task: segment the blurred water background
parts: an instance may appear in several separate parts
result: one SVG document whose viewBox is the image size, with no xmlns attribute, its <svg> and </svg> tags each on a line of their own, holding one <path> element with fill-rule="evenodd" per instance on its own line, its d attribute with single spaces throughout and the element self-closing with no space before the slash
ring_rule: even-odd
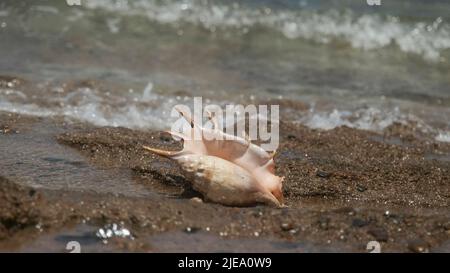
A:
<svg viewBox="0 0 450 273">
<path fill-rule="evenodd" d="M 0 75 L 21 77 L 34 84 L 26 88 L 12 85 L 0 86 L 0 110 L 43 116 L 61 115 L 102 126 L 161 129 L 168 127 L 168 118 L 172 105 L 190 101 L 193 96 L 204 96 L 205 102 L 250 104 L 265 101 L 279 102 L 284 118 L 315 128 L 330 129 L 343 125 L 368 130 L 381 131 L 396 122 L 414 126 L 417 130 L 431 135 L 439 141 L 450 141 L 450 0 L 381 1 L 381 6 L 369 6 L 365 0 L 326 1 L 322 0 L 260 0 L 238 1 L 186 0 L 180 1 L 132 0 L 81 0 L 81 6 L 70 6 L 63 0 L 1 0 L 0 5 Z M 90 79 L 96 84 L 86 84 Z"/>
</svg>

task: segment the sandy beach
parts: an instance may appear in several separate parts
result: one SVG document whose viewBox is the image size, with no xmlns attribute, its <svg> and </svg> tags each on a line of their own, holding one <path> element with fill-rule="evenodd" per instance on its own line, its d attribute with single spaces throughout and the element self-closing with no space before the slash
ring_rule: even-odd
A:
<svg viewBox="0 0 450 273">
<path fill-rule="evenodd" d="M 140 146 L 145 145 L 176 150 L 182 146 L 165 133 L 150 131 L 139 131 L 122 128 L 100 127 L 77 123 L 69 124 L 58 118 L 38 118 L 2 113 L 0 140 L 3 157 L 0 163 L 2 172 L 16 164 L 19 174 L 25 159 L 21 150 L 38 150 L 43 141 L 42 128 L 59 128 L 48 136 L 55 141 L 51 144 L 80 155 L 81 160 L 71 161 L 55 154 L 53 158 L 42 157 L 34 159 L 58 168 L 69 164 L 75 173 L 67 173 L 66 184 L 72 184 L 71 177 L 87 175 L 97 169 L 111 174 L 108 181 L 88 181 L 75 189 L 62 185 L 53 185 L 54 189 L 26 186 L 26 178 L 17 174 L 14 179 L 1 178 L 0 245 L 1 251 L 31 251 L 35 250 L 64 251 L 64 238 L 76 238 L 87 242 L 89 251 L 262 251 L 334 252 L 339 251 L 365 252 L 368 241 L 379 241 L 383 251 L 418 252 L 449 251 L 450 217 L 448 210 L 450 199 L 450 178 L 449 144 L 420 140 L 412 137 L 410 129 L 395 125 L 384 135 L 344 127 L 329 131 L 312 130 L 302 126 L 282 123 L 280 148 L 275 158 L 277 174 L 286 177 L 284 186 L 287 208 L 277 209 L 264 206 L 242 208 L 202 202 L 186 181 L 176 163 L 145 151 Z M 103 226 L 114 223 L 124 226 L 132 232 L 133 238 L 113 238 L 105 245 L 94 233 Z M 7 139 L 19 139 L 27 139 L 21 148 L 5 145 Z M 122 179 L 128 180 L 129 188 L 121 192 L 116 189 Z M 115 172 L 121 173 L 126 177 L 115 180 Z M 195 240 L 205 240 L 212 243 L 200 244 Z M 170 240 L 158 239 L 168 235 Z M 95 168 L 87 170 L 86 165 Z"/>
</svg>

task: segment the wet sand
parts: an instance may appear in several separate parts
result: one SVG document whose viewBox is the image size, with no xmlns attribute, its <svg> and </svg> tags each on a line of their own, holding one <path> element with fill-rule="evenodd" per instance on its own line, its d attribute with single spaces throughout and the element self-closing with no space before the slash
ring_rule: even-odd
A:
<svg viewBox="0 0 450 273">
<path fill-rule="evenodd" d="M 81 242 L 84 251 L 142 251 L 146 252 L 183 251 L 257 251 L 296 252 L 339 251 L 366 252 L 367 242 L 375 240 L 381 243 L 381 251 L 409 252 L 450 251 L 450 144 L 438 142 L 417 133 L 414 129 L 397 124 L 390 127 L 383 135 L 344 127 L 328 131 L 313 130 L 300 125 L 282 122 L 280 127 L 281 141 L 275 160 L 277 175 L 285 176 L 284 191 L 287 208 L 277 209 L 264 206 L 246 207 L 229 207 L 201 201 L 198 194 L 192 190 L 175 163 L 141 149 L 142 145 L 176 150 L 182 146 L 164 133 L 105 127 L 95 127 L 87 124 L 68 122 L 61 118 L 36 118 L 2 112 L 0 116 L 0 146 L 2 157 L 0 161 L 0 251 L 65 251 L 66 242 L 74 239 Z M 100 228 L 115 223 L 131 230 L 132 238 L 113 238 L 104 243 L 94 232 Z M 53 156 L 48 156 L 44 151 L 52 151 Z"/>
</svg>

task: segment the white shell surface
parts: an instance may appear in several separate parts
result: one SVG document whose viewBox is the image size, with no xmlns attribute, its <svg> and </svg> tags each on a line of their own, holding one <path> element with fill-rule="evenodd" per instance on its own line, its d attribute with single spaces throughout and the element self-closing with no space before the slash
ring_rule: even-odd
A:
<svg viewBox="0 0 450 273">
<path fill-rule="evenodd" d="M 266 190 L 254 179 L 250 173 L 241 167 L 231 162 L 218 157 L 194 154 L 176 156 L 174 159 L 179 163 L 191 181 L 193 188 L 203 194 L 205 198 L 212 201 L 228 205 L 252 205 L 256 203 L 264 203 L 276 206 L 280 206 L 279 202 L 271 193 Z"/>
</svg>

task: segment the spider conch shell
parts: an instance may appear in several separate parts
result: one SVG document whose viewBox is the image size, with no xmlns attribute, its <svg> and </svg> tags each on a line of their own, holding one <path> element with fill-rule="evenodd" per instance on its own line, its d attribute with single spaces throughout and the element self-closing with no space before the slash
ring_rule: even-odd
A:
<svg viewBox="0 0 450 273">
<path fill-rule="evenodd" d="M 178 162 L 186 174 L 187 178 L 191 181 L 193 188 L 203 194 L 206 199 L 226 205 L 244 206 L 264 203 L 272 206 L 281 207 L 283 203 L 282 182 L 284 178 L 275 175 L 275 165 L 273 159 L 274 153 L 270 154 L 260 147 L 252 143 L 246 138 L 242 138 L 227 134 L 218 129 L 217 122 L 212 118 L 214 129 L 209 129 L 201 127 L 194 122 L 188 114 L 178 111 L 191 125 L 190 135 L 172 132 L 168 132 L 183 139 L 183 151 L 166 151 L 144 146 L 143 148 L 160 155 L 168 157 Z M 194 133 L 198 133 L 202 140 L 194 139 Z"/>
</svg>

